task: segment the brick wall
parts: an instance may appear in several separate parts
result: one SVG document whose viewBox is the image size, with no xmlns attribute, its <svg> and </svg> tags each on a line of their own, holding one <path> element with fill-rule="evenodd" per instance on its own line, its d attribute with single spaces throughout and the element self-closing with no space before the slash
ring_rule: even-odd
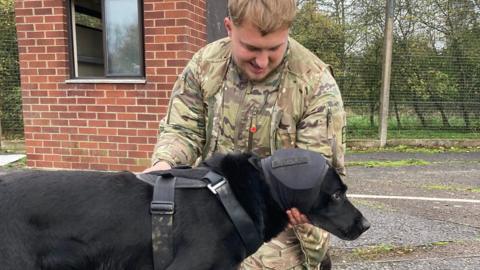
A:
<svg viewBox="0 0 480 270">
<path fill-rule="evenodd" d="M 86 84 L 64 83 L 69 77 L 69 59 L 67 30 L 66 0 L 18 0 L 15 5 L 25 128 L 25 141 L 28 166 L 42 168 L 86 169 L 95 170 L 123 170 L 140 171 L 150 165 L 150 158 L 156 139 L 159 121 L 165 114 L 171 89 L 176 78 L 195 51 L 206 43 L 206 35 L 205 0 L 178 1 L 174 0 L 144 0 L 145 62 L 146 84 Z"/>
</svg>

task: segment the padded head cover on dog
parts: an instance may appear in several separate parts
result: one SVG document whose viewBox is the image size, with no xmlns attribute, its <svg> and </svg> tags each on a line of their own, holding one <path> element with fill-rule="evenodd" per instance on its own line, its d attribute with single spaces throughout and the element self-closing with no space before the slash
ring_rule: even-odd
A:
<svg viewBox="0 0 480 270">
<path fill-rule="evenodd" d="M 278 150 L 271 156 L 261 160 L 262 168 L 266 179 L 272 189 L 272 193 L 274 198 L 281 207 L 285 210 L 295 207 L 304 213 L 308 213 L 312 206 L 320 190 L 321 185 L 329 167 L 326 160 L 321 154 L 314 152 L 297 148 L 292 149 L 286 149 Z"/>
</svg>

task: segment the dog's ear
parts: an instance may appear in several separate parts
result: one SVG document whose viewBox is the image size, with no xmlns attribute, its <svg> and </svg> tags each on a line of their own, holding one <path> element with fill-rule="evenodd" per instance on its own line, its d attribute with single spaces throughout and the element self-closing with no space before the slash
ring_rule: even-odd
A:
<svg viewBox="0 0 480 270">
<path fill-rule="evenodd" d="M 217 153 L 216 153 L 206 160 L 202 162 L 202 166 L 205 167 L 207 167 L 215 171 L 219 172 L 221 168 L 221 164 L 226 155 Z"/>
<path fill-rule="evenodd" d="M 254 155 L 252 155 L 252 156 L 248 158 L 248 162 L 256 169 L 259 171 L 261 171 L 261 160 L 258 156 Z"/>
</svg>

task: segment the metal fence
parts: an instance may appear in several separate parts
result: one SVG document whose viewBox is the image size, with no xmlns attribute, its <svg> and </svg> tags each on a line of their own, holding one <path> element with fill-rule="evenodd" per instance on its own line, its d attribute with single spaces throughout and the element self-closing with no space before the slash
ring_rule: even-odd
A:
<svg viewBox="0 0 480 270">
<path fill-rule="evenodd" d="M 0 121 L 0 138 L 14 139 L 23 137 L 23 130 L 22 109 L 20 83 L 18 57 L 18 53 L 15 29 L 15 19 L 13 11 L 13 6 L 11 3 L 1 2 L 2 6 L 0 6 Z"/>
<path fill-rule="evenodd" d="M 472 0 L 395 0 L 394 13 L 393 48 L 392 72 L 391 77 L 388 127 L 390 138 L 399 137 L 480 138 L 480 42 L 480 2 Z M 383 48 L 386 1 L 360 0 L 305 0 L 300 2 L 299 18 L 293 28 L 293 35 L 328 63 L 332 64 L 336 72 L 336 77 L 341 89 L 347 111 L 349 138 L 377 138 L 380 93 L 382 73 Z"/>
</svg>

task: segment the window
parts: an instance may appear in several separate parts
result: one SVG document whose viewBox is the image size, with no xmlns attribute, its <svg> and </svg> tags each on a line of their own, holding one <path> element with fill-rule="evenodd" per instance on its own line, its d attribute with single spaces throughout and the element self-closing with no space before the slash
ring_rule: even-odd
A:
<svg viewBox="0 0 480 270">
<path fill-rule="evenodd" d="M 71 0 L 68 1 L 70 9 L 70 20 L 71 78 L 119 78 L 140 77 L 144 76 L 142 16 L 141 0 Z"/>
</svg>

